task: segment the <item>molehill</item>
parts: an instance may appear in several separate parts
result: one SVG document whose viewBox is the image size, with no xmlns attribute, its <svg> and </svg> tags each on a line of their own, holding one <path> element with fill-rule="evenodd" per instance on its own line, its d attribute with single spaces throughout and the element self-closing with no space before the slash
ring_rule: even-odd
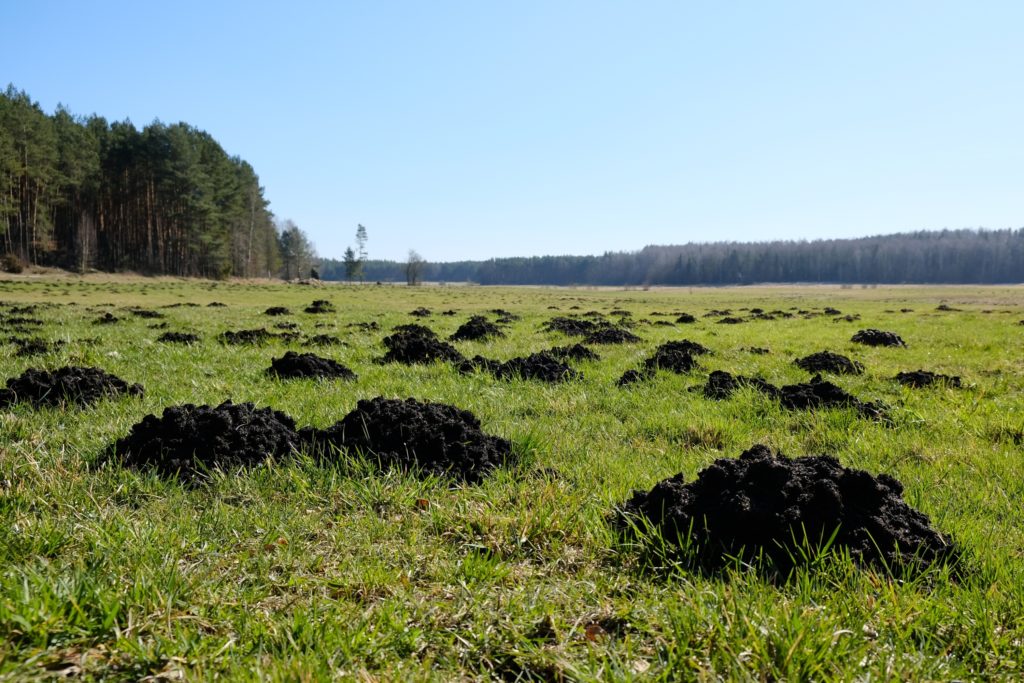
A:
<svg viewBox="0 0 1024 683">
<path fill-rule="evenodd" d="M 97 368 L 73 366 L 66 366 L 51 372 L 39 369 L 30 368 L 17 378 L 9 378 L 6 383 L 6 389 L 0 390 L 0 407 L 6 407 L 19 402 L 28 403 L 37 408 L 70 404 L 83 406 L 92 404 L 106 397 L 115 397 L 123 395 L 142 396 L 143 388 L 138 384 L 129 384 L 120 378 Z"/>
<path fill-rule="evenodd" d="M 353 371 L 339 362 L 310 353 L 297 353 L 293 351 L 287 351 L 283 357 L 273 359 L 267 373 L 282 379 L 305 378 L 324 378 L 350 380 L 354 380 L 358 377 Z"/>
<path fill-rule="evenodd" d="M 871 346 L 907 347 L 903 339 L 894 333 L 871 328 L 867 329 L 861 330 L 854 334 L 850 341 Z"/>
</svg>

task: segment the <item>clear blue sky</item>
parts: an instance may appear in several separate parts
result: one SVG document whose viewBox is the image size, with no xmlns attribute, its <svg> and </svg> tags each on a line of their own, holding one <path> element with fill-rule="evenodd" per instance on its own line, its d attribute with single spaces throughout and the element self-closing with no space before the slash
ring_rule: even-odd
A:
<svg viewBox="0 0 1024 683">
<path fill-rule="evenodd" d="M 257 169 L 276 216 L 296 220 L 325 256 L 340 256 L 360 222 L 368 227 L 370 257 L 403 259 L 411 247 L 431 261 L 552 253 L 582 254 L 692 241 L 852 236 L 921 229 L 1024 227 L 1024 2 L 637 2 L 586 0 L 423 2 L 95 2 L 6 0 L 0 4 L 0 80 L 26 90 L 50 113 L 60 101 L 77 114 L 99 113 L 110 119 L 185 121 L 205 130 Z"/>
</svg>

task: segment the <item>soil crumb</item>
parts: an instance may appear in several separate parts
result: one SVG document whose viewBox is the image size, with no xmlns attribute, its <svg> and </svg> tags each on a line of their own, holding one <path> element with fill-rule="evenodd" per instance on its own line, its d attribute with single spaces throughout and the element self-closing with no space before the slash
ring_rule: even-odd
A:
<svg viewBox="0 0 1024 683">
<path fill-rule="evenodd" d="M 828 351 L 821 351 L 796 360 L 794 364 L 806 371 L 813 373 L 827 372 L 837 374 L 861 374 L 864 368 L 862 364 L 842 355 Z"/>
<path fill-rule="evenodd" d="M 200 342 L 200 337 L 197 335 L 189 333 L 173 332 L 166 332 L 156 339 L 158 342 L 167 343 L 190 344 L 194 344 Z"/>
<path fill-rule="evenodd" d="M 383 343 L 387 351 L 380 361 L 384 363 L 395 362 L 409 365 L 414 364 L 427 364 L 437 361 L 442 361 L 456 363 L 462 363 L 465 359 L 459 351 L 446 342 L 439 340 L 435 332 L 427 327 L 413 324 L 398 326 L 393 334 L 383 339 Z"/>
<path fill-rule="evenodd" d="M 894 333 L 870 328 L 869 329 L 861 330 L 854 334 L 850 341 L 871 346 L 904 347 L 907 346 L 903 339 Z"/>
<path fill-rule="evenodd" d="M 138 384 L 129 384 L 120 378 L 97 368 L 73 366 L 66 366 L 51 372 L 31 367 L 18 377 L 7 379 L 6 389 L 0 390 L 0 407 L 6 407 L 21 402 L 29 403 L 36 408 L 71 404 L 82 406 L 93 404 L 106 397 L 131 396 L 143 396 L 143 387 Z"/>
<path fill-rule="evenodd" d="M 349 368 L 334 360 L 326 358 L 310 353 L 298 353 L 289 350 L 283 357 L 272 360 L 271 367 L 267 369 L 267 373 L 282 379 L 307 378 L 323 378 L 353 380 L 357 379 L 356 374 Z"/>
<path fill-rule="evenodd" d="M 113 451 L 116 460 L 126 467 L 143 470 L 153 470 L 163 476 L 177 476 L 188 481 L 200 477 L 204 471 L 214 469 L 232 469 L 260 464 L 269 458 L 288 458 L 301 443 L 293 420 L 283 413 L 267 408 L 257 408 L 250 402 L 235 404 L 229 400 L 217 406 L 187 404 L 165 408 L 161 417 L 150 414 L 132 427 L 129 434 L 115 443 Z"/>
<path fill-rule="evenodd" d="M 953 541 L 931 527 L 928 517 L 905 503 L 902 484 L 892 476 L 843 467 L 835 457 L 820 455 L 790 459 L 759 444 L 741 454 L 738 459 L 720 459 L 698 473 L 696 480 L 687 485 L 682 474 L 661 481 L 649 491 L 638 491 L 622 507 L 617 518 L 622 529 L 642 520 L 656 528 L 677 558 L 695 569 L 718 574 L 740 561 L 785 578 L 794 567 L 807 564 L 824 551 L 845 551 L 860 565 L 887 572 L 918 571 L 942 563 L 957 564 L 961 553 Z"/>
<path fill-rule="evenodd" d="M 495 468 L 515 462 L 510 441 L 483 432 L 479 421 L 472 413 L 447 404 L 422 402 L 412 399 L 401 400 L 379 397 L 369 400 L 360 400 L 356 408 L 333 426 L 325 430 L 305 429 L 301 433 L 305 440 L 324 450 L 332 448 L 354 451 L 375 459 L 381 469 L 401 469 L 424 475 L 446 476 L 469 483 L 478 483 Z"/>
<path fill-rule="evenodd" d="M 505 336 L 505 334 L 498 325 L 479 315 L 474 315 L 466 322 L 462 324 L 450 338 L 454 341 L 483 340 Z"/>
<path fill-rule="evenodd" d="M 926 370 L 915 370 L 917 371 L 902 372 L 898 373 L 894 379 L 902 385 L 914 388 L 922 388 L 938 384 L 954 388 L 962 388 L 962 381 L 960 377 L 934 373 Z"/>
</svg>

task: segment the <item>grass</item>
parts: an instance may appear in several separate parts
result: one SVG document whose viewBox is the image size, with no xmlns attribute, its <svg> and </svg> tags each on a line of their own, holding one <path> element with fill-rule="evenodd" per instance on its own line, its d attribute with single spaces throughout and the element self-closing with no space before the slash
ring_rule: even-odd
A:
<svg viewBox="0 0 1024 683">
<path fill-rule="evenodd" d="M 51 276 L 0 280 L 0 300 L 46 304 L 33 314 L 46 324 L 28 335 L 4 327 L 5 336 L 41 336 L 68 344 L 40 358 L 15 358 L 13 344 L 0 345 L 3 378 L 32 366 L 95 365 L 146 388 L 145 398 L 109 400 L 89 409 L 35 410 L 20 405 L 0 414 L 0 679 L 19 680 L 69 676 L 90 679 L 289 680 L 358 679 L 878 680 L 1019 679 L 1024 638 L 1024 509 L 1024 361 L 1021 288 L 758 288 L 632 291 L 516 288 L 324 286 Z M 714 579 L 668 567 L 652 573 L 640 552 L 611 533 L 606 515 L 634 491 L 681 471 L 689 478 L 717 457 L 734 457 L 756 442 L 793 455 L 831 453 L 847 465 L 892 474 L 905 483 L 907 500 L 966 548 L 977 570 L 959 582 L 940 572 L 912 581 L 894 581 L 835 557 L 778 584 L 739 569 Z M 471 487 L 375 471 L 353 457 L 325 467 L 304 459 L 243 473 L 216 473 L 208 485 L 195 487 L 98 464 L 105 448 L 145 415 L 175 404 L 249 400 L 287 412 L 301 425 L 329 426 L 354 407 L 356 400 L 381 395 L 443 401 L 475 412 L 487 431 L 511 439 L 528 464 Z M 426 323 L 445 337 L 472 314 L 500 307 L 522 316 L 504 340 L 455 344 L 465 354 L 504 359 L 569 341 L 537 328 L 554 314 L 626 308 L 637 319 L 679 310 L 699 316 L 697 325 L 635 327 L 642 343 L 596 348 L 603 360 L 576 364 L 585 379 L 557 386 L 460 374 L 447 366 L 376 365 L 382 337 L 419 305 L 436 312 Z M 790 413 L 750 389 L 718 403 L 691 391 L 714 369 L 764 377 L 775 384 L 807 380 L 791 360 L 827 348 L 864 362 L 866 373 L 833 380 L 859 397 L 892 406 L 892 426 L 859 419 L 849 411 Z M 357 371 L 356 382 L 276 381 L 263 374 L 271 359 L 298 344 L 230 348 L 215 341 L 219 332 L 279 323 L 261 312 L 271 305 L 289 306 L 302 332 L 336 334 L 347 344 L 320 350 Z M 621 390 L 614 381 L 664 341 L 688 338 L 714 350 L 691 375 L 660 374 L 652 381 Z M 712 308 L 817 309 L 830 305 L 862 318 L 854 323 L 819 317 L 720 325 L 700 316 Z M 920 368 L 963 376 L 965 389 L 909 390 L 891 380 L 898 371 Z M 171 330 L 198 332 L 204 339 L 194 347 L 157 344 L 154 323 L 123 311 L 131 305 L 160 310 Z M 870 326 L 898 332 L 908 349 L 868 348 L 848 342 L 854 331 Z M 330 299 L 339 313 L 313 316 L 300 311 L 315 298 Z M 106 327 L 90 323 L 107 309 L 126 320 Z M 374 319 L 383 329 L 367 333 L 345 325 Z M 742 350 L 753 345 L 772 349 L 766 356 Z M 960 311 L 936 311 L 942 301 Z"/>
</svg>

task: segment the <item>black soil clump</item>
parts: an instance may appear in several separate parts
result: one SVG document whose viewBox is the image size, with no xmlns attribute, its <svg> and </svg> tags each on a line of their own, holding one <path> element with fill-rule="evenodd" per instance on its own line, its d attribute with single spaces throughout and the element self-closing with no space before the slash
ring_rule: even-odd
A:
<svg viewBox="0 0 1024 683">
<path fill-rule="evenodd" d="M 200 337 L 197 335 L 189 333 L 173 332 L 166 332 L 156 339 L 159 342 L 166 343 L 189 344 L 194 344 L 200 342 Z"/>
<path fill-rule="evenodd" d="M 916 370 L 918 371 L 902 372 L 898 373 L 894 379 L 902 385 L 914 388 L 923 388 L 938 384 L 954 388 L 962 388 L 962 381 L 960 377 L 934 373 L 926 370 Z"/>
<path fill-rule="evenodd" d="M 369 322 L 362 322 L 350 323 L 345 327 L 350 328 L 358 329 L 364 331 L 378 331 L 380 327 L 379 323 L 375 321 L 371 321 Z"/>
<path fill-rule="evenodd" d="M 263 313 L 268 316 L 275 316 L 290 315 L 291 311 L 287 307 L 279 306 L 268 307 Z"/>
<path fill-rule="evenodd" d="M 57 406 L 71 404 L 82 406 L 90 405 L 106 397 L 131 396 L 143 396 L 143 387 L 138 384 L 129 384 L 120 378 L 97 368 L 73 366 L 66 366 L 52 372 L 38 369 L 30 368 L 17 378 L 9 378 L 6 383 L 6 389 L 0 390 L 0 407 L 6 407 L 21 402 L 29 403 L 35 407 Z"/>
<path fill-rule="evenodd" d="M 730 316 L 727 316 L 717 321 L 717 324 L 740 324 L 746 322 L 746 320 L 742 318 Z"/>
<path fill-rule="evenodd" d="M 206 469 L 232 469 L 260 464 L 270 457 L 287 459 L 301 443 L 293 421 L 288 415 L 268 408 L 257 408 L 251 403 L 234 403 L 227 401 L 217 406 L 187 404 L 165 408 L 161 417 L 150 414 L 133 426 L 129 434 L 116 442 L 113 448 L 114 458 L 125 467 L 143 470 L 153 470 L 163 476 L 177 476 L 187 480 L 195 479 Z"/>
<path fill-rule="evenodd" d="M 687 373 L 698 365 L 695 356 L 710 353 L 709 349 L 698 343 L 688 340 L 666 342 L 658 347 L 654 354 L 643 362 L 644 368 L 649 374 L 661 369 L 681 374 Z"/>
<path fill-rule="evenodd" d="M 427 364 L 437 361 L 442 361 L 456 363 L 462 363 L 465 359 L 459 351 L 446 342 L 439 340 L 433 330 L 420 325 L 403 325 L 395 328 L 395 332 L 382 340 L 387 352 L 379 361 L 384 363 L 395 362 L 409 365 L 414 364 Z"/>
<path fill-rule="evenodd" d="M 892 476 L 843 467 L 835 457 L 823 455 L 790 459 L 759 444 L 741 454 L 738 459 L 720 459 L 698 473 L 696 480 L 687 485 L 682 474 L 661 481 L 649 491 L 638 491 L 623 505 L 616 520 L 625 532 L 648 524 L 659 531 L 673 557 L 698 570 L 714 575 L 736 565 L 737 560 L 784 578 L 797 566 L 807 566 L 823 552 L 848 553 L 858 565 L 899 575 L 943 564 L 957 565 L 962 554 L 954 541 L 932 528 L 928 517 L 908 505 L 902 498 L 903 485 Z"/>
<path fill-rule="evenodd" d="M 628 386 L 642 381 L 651 377 L 651 373 L 640 372 L 639 370 L 627 370 L 616 382 L 616 385 L 620 387 Z"/>
<path fill-rule="evenodd" d="M 475 484 L 496 468 L 513 463 L 515 459 L 510 441 L 483 433 L 479 420 L 471 413 L 450 405 L 418 401 L 414 399 L 398 400 L 379 397 L 369 400 L 360 400 L 356 408 L 333 426 L 325 430 L 306 429 L 301 432 L 304 440 L 323 450 L 333 448 L 354 451 L 376 460 L 381 469 L 396 469 L 412 471 L 418 474 L 444 476 Z"/>
<path fill-rule="evenodd" d="M 806 371 L 813 373 L 827 372 L 837 374 L 861 374 L 864 368 L 862 364 L 842 355 L 828 351 L 821 351 L 796 360 L 794 364 Z"/>
<path fill-rule="evenodd" d="M 598 325 L 592 321 L 562 316 L 556 316 L 543 324 L 542 329 L 546 331 L 555 331 L 560 332 L 569 336 L 576 336 L 585 337 L 597 330 Z"/>
<path fill-rule="evenodd" d="M 131 314 L 142 319 L 159 319 L 165 317 L 163 314 L 156 311 L 145 309 L 134 308 L 132 309 L 128 309 Z"/>
<path fill-rule="evenodd" d="M 306 341 L 306 346 L 334 346 L 343 345 L 344 343 L 341 339 L 336 336 L 327 334 L 319 334 L 311 337 Z"/>
<path fill-rule="evenodd" d="M 697 318 L 689 313 L 681 313 L 676 319 L 675 323 L 686 324 L 697 323 Z"/>
<path fill-rule="evenodd" d="M 98 318 L 93 321 L 93 324 L 100 325 L 104 325 L 119 323 L 122 319 L 115 316 L 109 312 L 106 312 Z"/>
<path fill-rule="evenodd" d="M 810 382 L 783 386 L 779 391 L 779 397 L 783 407 L 793 410 L 815 410 L 823 408 L 850 408 L 855 410 L 864 417 L 886 420 L 887 416 L 883 406 L 876 402 L 863 402 L 836 385 L 822 379 L 820 375 L 816 375 Z"/>
<path fill-rule="evenodd" d="M 546 351 L 546 353 L 562 361 L 600 361 L 600 355 L 582 344 L 575 344 L 568 346 L 554 347 Z"/>
<path fill-rule="evenodd" d="M 231 345 L 260 344 L 265 343 L 278 336 L 269 332 L 262 327 L 257 329 L 253 329 L 233 331 L 226 331 L 218 337 L 225 344 Z"/>
<path fill-rule="evenodd" d="M 498 337 L 504 337 L 505 334 L 498 325 L 479 315 L 474 315 L 466 322 L 462 324 L 450 338 L 454 341 L 483 340 Z"/>
<path fill-rule="evenodd" d="M 352 380 L 358 379 L 356 374 L 349 368 L 336 361 L 309 353 L 297 353 L 289 350 L 283 357 L 272 360 L 271 367 L 267 369 L 267 373 L 281 379 L 312 378 L 322 378 Z"/>
<path fill-rule="evenodd" d="M 64 340 L 58 340 L 51 342 L 42 339 L 34 338 L 28 339 L 13 339 L 10 341 L 18 347 L 14 355 L 18 357 L 27 357 L 45 354 L 57 350 L 65 345 Z"/>
<path fill-rule="evenodd" d="M 640 337 L 625 329 L 614 325 L 601 325 L 596 329 L 584 338 L 584 342 L 590 344 L 612 344 L 633 343 L 642 341 Z"/>
<path fill-rule="evenodd" d="M 724 371 L 715 371 L 710 374 L 702 392 L 706 399 L 723 400 L 732 396 L 735 391 L 744 386 L 752 387 L 770 396 L 775 397 L 779 396 L 779 389 L 763 379 L 734 375 Z"/>
<path fill-rule="evenodd" d="M 547 352 L 542 351 L 525 357 L 517 357 L 504 362 L 489 360 L 481 356 L 477 356 L 460 364 L 460 372 L 468 373 L 478 369 L 486 370 L 497 378 L 506 380 L 515 379 L 535 380 L 555 383 L 580 379 L 582 375 L 560 359 Z"/>
<path fill-rule="evenodd" d="M 871 346 L 906 347 L 904 340 L 894 333 L 875 329 L 865 329 L 857 332 L 851 339 L 851 341 Z"/>
<path fill-rule="evenodd" d="M 222 308 L 227 307 L 227 305 L 221 302 L 215 301 L 214 301 L 207 304 L 207 307 L 214 308 Z"/>
<path fill-rule="evenodd" d="M 418 317 L 431 317 L 432 313 L 428 308 L 420 307 L 415 309 L 409 313 L 411 316 Z"/>
<path fill-rule="evenodd" d="M 314 300 L 309 306 L 304 309 L 304 312 L 310 314 L 324 314 L 335 313 L 336 311 L 335 307 L 328 300 Z"/>
</svg>

